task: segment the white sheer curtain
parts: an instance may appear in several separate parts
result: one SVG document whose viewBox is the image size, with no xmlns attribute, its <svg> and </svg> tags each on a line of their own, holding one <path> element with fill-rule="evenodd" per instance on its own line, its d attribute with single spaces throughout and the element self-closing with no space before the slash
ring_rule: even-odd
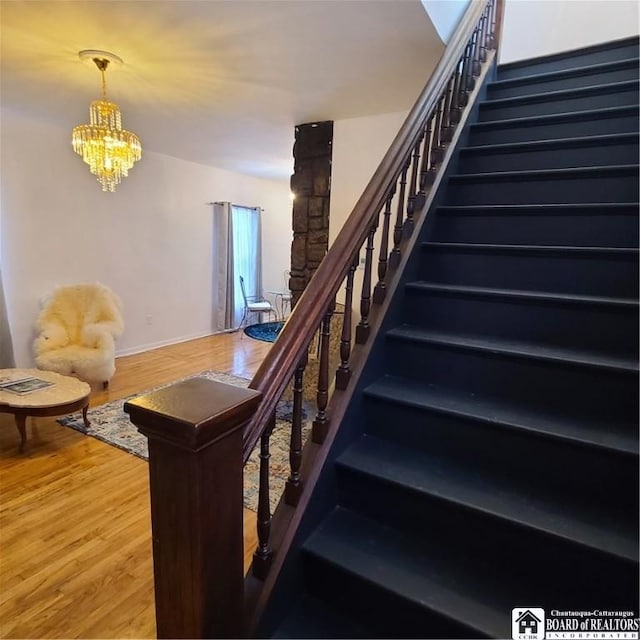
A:
<svg viewBox="0 0 640 640">
<path fill-rule="evenodd" d="M 229 330 L 237 327 L 242 319 L 244 307 L 239 277 L 244 277 L 246 293 L 250 296 L 262 294 L 261 243 L 261 229 L 260 208 L 235 205 L 228 202 L 214 203 L 214 255 L 213 314 L 215 330 Z"/>
</svg>

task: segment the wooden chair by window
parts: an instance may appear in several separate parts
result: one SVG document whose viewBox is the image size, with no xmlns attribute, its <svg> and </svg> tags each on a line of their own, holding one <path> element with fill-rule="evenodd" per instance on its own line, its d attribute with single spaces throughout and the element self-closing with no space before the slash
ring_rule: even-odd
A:
<svg viewBox="0 0 640 640">
<path fill-rule="evenodd" d="M 239 276 L 242 295 L 243 296 L 244 306 L 243 316 L 240 324 L 238 328 L 242 328 L 247 320 L 250 313 L 257 313 L 260 322 L 262 317 L 261 313 L 268 313 L 270 318 L 272 313 L 275 317 L 275 312 L 271 303 L 267 300 L 260 296 L 247 296 L 246 293 L 244 278 Z"/>
</svg>

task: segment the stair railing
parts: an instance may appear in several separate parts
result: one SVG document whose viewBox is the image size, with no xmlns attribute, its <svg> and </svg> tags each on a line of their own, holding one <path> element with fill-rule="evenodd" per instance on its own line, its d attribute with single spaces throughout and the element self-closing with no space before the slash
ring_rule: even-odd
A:
<svg viewBox="0 0 640 640">
<path fill-rule="evenodd" d="M 497 49 L 504 0 L 472 0 L 432 75 L 348 219 L 295 306 L 282 331 L 246 390 L 202 379 L 188 380 L 125 403 L 132 422 L 148 437 L 157 632 L 159 638 L 240 637 L 252 631 L 262 611 L 350 397 L 352 389 L 417 235 L 413 229 L 421 224 L 443 174 L 454 145 Z M 269 465 L 271 434 L 275 426 L 277 406 L 287 389 L 291 401 L 290 469 L 284 493 L 272 517 Z M 242 469 L 259 441 L 259 476 L 256 549 L 249 578 L 243 581 L 243 502 Z M 309 444 L 303 444 L 305 374 L 312 358 L 316 367 L 314 416 Z M 353 310 L 355 273 L 365 253 L 357 322 Z M 330 377 L 330 362 L 339 336 L 337 369 Z M 345 310 L 336 315 L 337 299 Z"/>
</svg>

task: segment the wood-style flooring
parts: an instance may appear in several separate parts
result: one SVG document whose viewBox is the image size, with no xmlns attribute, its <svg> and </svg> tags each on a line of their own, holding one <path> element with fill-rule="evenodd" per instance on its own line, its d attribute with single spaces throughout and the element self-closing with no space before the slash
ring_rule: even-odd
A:
<svg viewBox="0 0 640 640">
<path fill-rule="evenodd" d="M 58 424 L 54 418 L 27 419 L 27 450 L 18 454 L 18 433 L 12 416 L 0 413 L 0 638 L 155 638 L 155 628 L 148 475 L 147 463 L 118 449 Z M 107 390 L 93 389 L 90 406 L 94 406 L 210 369 L 251 378 L 271 345 L 234 334 L 220 334 L 117 359 L 117 371 Z M 245 509 L 245 568 L 249 562 L 256 543 L 255 514 Z"/>
</svg>

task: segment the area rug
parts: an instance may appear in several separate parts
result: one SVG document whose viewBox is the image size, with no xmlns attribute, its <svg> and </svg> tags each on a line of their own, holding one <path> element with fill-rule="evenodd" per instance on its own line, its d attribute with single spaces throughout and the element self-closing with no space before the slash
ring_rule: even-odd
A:
<svg viewBox="0 0 640 640">
<path fill-rule="evenodd" d="M 284 325 L 284 321 L 272 322 L 260 323 L 247 326 L 244 330 L 244 333 L 248 336 L 255 339 L 267 342 L 275 342 L 275 341 Z"/>
<path fill-rule="evenodd" d="M 89 409 L 88 415 L 91 425 L 86 431 L 80 412 L 56 420 L 61 424 L 121 449 L 144 460 L 148 459 L 147 438 L 138 432 L 123 409 L 124 403 L 133 398 L 170 385 L 164 385 Z M 276 508 L 289 473 L 289 448 L 292 414 L 292 402 L 283 401 L 278 404 L 276 411 L 276 424 L 270 440 L 270 501 L 272 511 Z M 259 461 L 259 445 L 252 453 L 244 469 L 244 503 L 247 508 L 257 512 L 258 497 Z M 204 371 L 196 376 L 241 387 L 247 387 L 250 381 L 233 375 L 213 371 Z M 311 423 L 308 417 L 309 411 L 303 409 L 303 443 L 309 432 Z M 178 382 L 189 378 L 173 381 Z"/>
</svg>

